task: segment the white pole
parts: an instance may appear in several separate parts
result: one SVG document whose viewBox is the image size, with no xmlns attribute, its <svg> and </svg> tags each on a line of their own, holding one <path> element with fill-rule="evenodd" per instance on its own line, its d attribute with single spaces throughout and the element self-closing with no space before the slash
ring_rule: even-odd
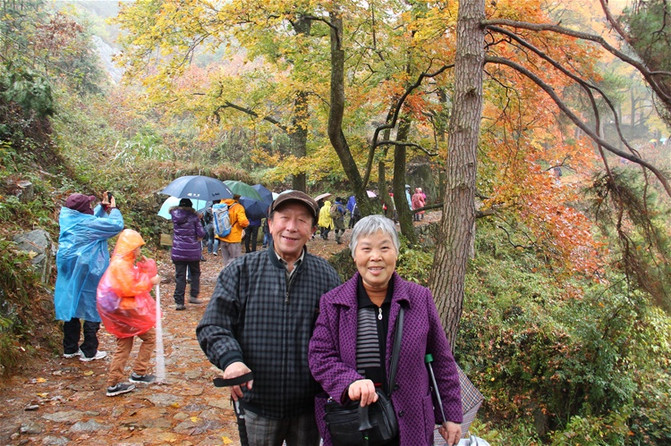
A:
<svg viewBox="0 0 671 446">
<path fill-rule="evenodd" d="M 162 335 L 162 315 L 160 303 L 160 288 L 159 284 L 156 284 L 156 316 L 157 314 L 156 323 L 156 379 L 157 383 L 164 383 L 165 379 L 165 372 L 164 351 Z"/>
</svg>

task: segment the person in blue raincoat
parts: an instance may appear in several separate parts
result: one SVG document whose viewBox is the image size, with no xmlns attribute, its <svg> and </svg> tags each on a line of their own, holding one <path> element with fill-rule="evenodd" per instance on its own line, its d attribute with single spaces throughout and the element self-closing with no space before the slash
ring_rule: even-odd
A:
<svg viewBox="0 0 671 446">
<path fill-rule="evenodd" d="M 114 196 L 105 192 L 101 203 L 93 209 L 92 206 L 97 197 L 77 193 L 70 195 L 61 209 L 59 219 L 60 230 L 59 239 L 59 246 L 56 259 L 57 267 L 57 276 L 54 297 L 56 319 L 64 321 L 63 329 L 64 333 L 63 345 L 65 358 L 79 357 L 82 362 L 105 358 L 106 352 L 98 350 L 97 333 L 101 320 L 96 307 L 96 292 L 98 284 L 109 263 L 109 254 L 107 240 L 122 231 L 124 227 L 124 220 L 116 205 Z M 81 326 L 80 320 L 84 320 L 83 325 L 84 341 L 79 345 Z"/>
</svg>

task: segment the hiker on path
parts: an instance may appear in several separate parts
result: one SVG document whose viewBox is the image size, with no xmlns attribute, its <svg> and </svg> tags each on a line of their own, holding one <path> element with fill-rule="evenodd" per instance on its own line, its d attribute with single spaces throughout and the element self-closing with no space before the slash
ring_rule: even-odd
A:
<svg viewBox="0 0 671 446">
<path fill-rule="evenodd" d="M 258 234 L 259 229 L 261 225 L 261 219 L 249 219 L 249 224 L 245 230 L 244 242 L 245 244 L 245 253 L 253 252 L 257 250 Z"/>
<path fill-rule="evenodd" d="M 352 229 L 358 218 L 355 218 L 355 211 L 357 208 L 356 197 L 353 195 L 351 195 L 348 200 L 346 207 L 350 217 L 348 225 L 349 229 Z"/>
<path fill-rule="evenodd" d="M 243 206 L 239 203 L 240 195 L 235 194 L 232 199 L 224 199 L 220 201 L 228 205 L 228 210 L 231 227 L 229 234 L 223 237 L 216 235 L 215 236 L 220 242 L 223 264 L 224 268 L 230 264 L 234 259 L 242 255 L 242 240 L 244 229 L 248 227 L 249 223 Z"/>
<path fill-rule="evenodd" d="M 245 419 L 244 433 L 250 446 L 279 445 L 286 441 L 287 446 L 318 446 L 320 440 L 314 416 L 314 397 L 320 389 L 309 372 L 307 361 L 307 348 L 317 314 L 320 296 L 340 283 L 338 275 L 326 260 L 308 253 L 305 246 L 315 230 L 319 210 L 316 202 L 303 192 L 291 191 L 280 194 L 270 206 L 268 221 L 272 239 L 269 249 L 248 254 L 235 260 L 219 274 L 211 300 L 196 330 L 199 342 L 210 362 L 222 370 L 224 379 L 240 378 L 243 382 L 230 386 L 232 398 L 240 403 Z"/>
<path fill-rule="evenodd" d="M 346 209 L 343 205 L 343 198 L 337 197 L 334 204 L 331 207 L 330 211 L 330 215 L 333 221 L 335 237 L 337 244 L 342 244 L 342 235 L 344 234 L 345 230 L 344 216 L 346 212 Z"/>
<path fill-rule="evenodd" d="M 319 212 L 318 223 L 320 230 L 320 234 L 323 240 L 328 240 L 328 235 L 330 231 L 334 226 L 332 218 L 330 214 L 331 204 L 330 200 L 325 200 L 324 203 Z"/>
<path fill-rule="evenodd" d="M 96 288 L 109 263 L 109 255 L 107 240 L 122 231 L 124 226 L 123 218 L 111 193 L 105 192 L 100 204 L 93 209 L 92 205 L 96 200 L 95 196 L 76 193 L 69 196 L 61 209 L 59 217 L 60 230 L 56 260 L 57 268 L 57 276 L 54 294 L 54 300 L 56 319 L 64 321 L 63 328 L 64 337 L 63 341 L 64 357 L 71 358 L 78 356 L 81 361 L 90 361 L 104 358 L 107 352 L 97 350 L 99 343 L 97 337 L 101 319 L 96 308 Z M 83 344 L 79 344 L 82 326 L 83 319 Z"/>
<path fill-rule="evenodd" d="M 332 445 L 331 437 L 324 421 L 325 405 L 329 396 L 342 405 L 357 400 L 364 407 L 378 400 L 377 389 L 391 396 L 399 427 L 399 436 L 394 446 L 432 446 L 434 424 L 442 424 L 439 430 L 449 445 L 456 445 L 461 437 L 462 410 L 458 372 L 435 305 L 429 289 L 402 279 L 395 271 L 400 244 L 394 223 L 389 219 L 380 215 L 371 215 L 360 220 L 353 229 L 350 242 L 351 253 L 358 272 L 347 282 L 324 295 L 320 302 L 320 310 L 309 347 L 309 364 L 312 374 L 324 390 L 315 400 L 316 417 L 325 446 Z M 390 389 L 388 381 L 391 350 L 401 306 L 405 310 L 396 379 Z M 425 359 L 427 352 L 434 356 L 433 365 L 447 422 L 443 422 L 434 410 Z"/>
<path fill-rule="evenodd" d="M 416 210 L 425 207 L 425 196 L 422 192 L 421 188 L 415 188 L 415 192 L 412 196 L 412 206 L 413 210 Z M 419 221 L 424 215 L 425 211 L 421 211 L 413 213 L 413 221 Z"/>
<path fill-rule="evenodd" d="M 203 303 L 198 298 L 200 290 L 200 265 L 202 250 L 200 240 L 204 237 L 205 233 L 199 217 L 194 208 L 190 199 L 182 198 L 177 206 L 170 209 L 174 230 L 171 257 L 172 261 L 175 266 L 175 276 L 176 282 L 173 296 L 175 303 L 175 309 L 179 311 L 185 310 L 185 295 L 188 269 L 190 277 L 190 294 L 189 303 L 197 305 Z"/>
<path fill-rule="evenodd" d="M 106 395 L 110 397 L 133 391 L 135 385 L 125 382 L 124 369 L 132 349 L 135 336 L 142 340 L 129 382 L 151 384 L 156 378 L 148 372 L 152 353 L 156 343 L 156 303 L 149 293 L 153 286 L 160 282 L 155 261 L 142 256 L 139 261 L 141 248 L 145 243 L 140 234 L 132 229 L 125 229 L 119 236 L 110 264 L 98 285 L 97 294 L 97 307 L 107 331 L 116 336 L 116 349 L 113 355 L 108 374 Z"/>
</svg>

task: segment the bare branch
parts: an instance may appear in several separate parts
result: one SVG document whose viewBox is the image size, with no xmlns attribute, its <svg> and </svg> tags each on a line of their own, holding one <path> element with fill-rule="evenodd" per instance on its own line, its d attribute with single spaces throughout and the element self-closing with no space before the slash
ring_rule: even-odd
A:
<svg viewBox="0 0 671 446">
<path fill-rule="evenodd" d="M 565 75 L 580 85 L 590 97 L 590 101 L 594 102 L 592 95 L 591 90 L 597 91 L 604 100 L 612 113 L 616 129 L 620 139 L 630 151 L 634 152 L 634 150 L 628 143 L 622 134 L 618 115 L 613 104 L 608 96 L 597 86 L 588 82 L 565 68 L 558 62 L 536 47 L 514 33 L 503 28 L 492 26 L 489 30 L 501 33 L 514 40 L 524 47 L 529 49 L 548 62 L 556 69 L 560 71 Z M 598 109 L 593 103 L 593 108 L 596 118 L 599 119 Z"/>
<path fill-rule="evenodd" d="M 440 74 L 449 68 L 453 68 L 454 64 L 451 64 L 443 66 L 434 73 L 428 73 L 424 72 L 420 74 L 416 82 L 408 87 L 404 93 L 399 99 L 393 113 L 391 121 L 389 121 L 383 125 L 376 128 L 373 139 L 373 148 L 378 146 L 377 140 L 381 131 L 386 129 L 390 129 L 395 127 L 402 107 L 406 99 L 414 90 L 420 86 L 425 78 L 432 78 Z"/>
<path fill-rule="evenodd" d="M 229 101 L 225 101 L 223 105 L 218 106 L 214 113 L 218 119 L 219 115 L 219 111 L 226 108 L 232 108 L 239 111 L 249 115 L 255 118 L 260 118 L 259 114 L 252 110 L 248 108 L 235 104 L 234 104 Z M 261 119 L 275 125 L 282 130 L 288 134 L 288 128 L 275 118 L 269 116 L 260 117 Z"/>
<path fill-rule="evenodd" d="M 650 85 L 654 92 L 666 103 L 671 103 L 671 95 L 661 86 L 657 82 L 655 78 L 644 64 L 627 55 L 621 51 L 609 44 L 603 37 L 566 28 L 558 25 L 546 24 L 537 24 L 503 19 L 482 20 L 482 26 L 488 27 L 499 25 L 536 31 L 549 31 L 597 43 L 609 52 L 637 69 Z M 671 76 L 671 72 L 662 71 L 662 72 L 657 71 L 658 75 Z"/>
<path fill-rule="evenodd" d="M 431 152 L 420 145 L 415 143 L 407 142 L 402 142 L 390 140 L 382 140 L 377 143 L 376 147 L 384 145 L 392 145 L 397 146 L 412 147 L 421 150 L 429 156 L 436 156 L 438 153 Z"/>
<path fill-rule="evenodd" d="M 546 83 L 536 75 L 524 67 L 514 62 L 504 58 L 488 56 L 484 62 L 505 65 L 510 67 L 527 77 L 535 83 L 547 93 L 555 103 L 561 111 L 565 113 L 573 123 L 586 133 L 592 140 L 610 152 L 623 158 L 645 167 L 656 176 L 669 196 L 671 196 L 671 186 L 663 174 L 654 166 L 637 156 L 621 151 L 600 137 L 582 121 L 579 117 L 575 115 L 561 99 L 550 85 Z"/>
</svg>

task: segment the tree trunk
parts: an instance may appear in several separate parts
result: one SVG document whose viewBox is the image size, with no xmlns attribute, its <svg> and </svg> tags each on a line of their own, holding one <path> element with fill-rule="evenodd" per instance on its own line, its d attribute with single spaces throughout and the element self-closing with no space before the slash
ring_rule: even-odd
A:
<svg viewBox="0 0 671 446">
<path fill-rule="evenodd" d="M 345 55 L 342 46 L 343 31 L 342 18 L 336 10 L 329 13 L 331 25 L 330 33 L 331 53 L 331 78 L 330 93 L 331 101 L 328 120 L 328 134 L 330 141 L 340 160 L 344 171 L 352 187 L 360 211 L 363 216 L 372 214 L 375 206 L 367 196 L 361 175 L 353 158 L 342 128 L 342 124 L 345 105 L 344 80 L 344 65 Z"/>
<path fill-rule="evenodd" d="M 308 103 L 308 94 L 304 91 L 297 91 L 294 101 L 294 110 L 292 118 L 292 126 L 289 133 L 291 144 L 291 149 L 294 156 L 298 159 L 304 159 L 307 154 L 307 124 L 309 116 Z M 307 192 L 307 176 L 305 172 L 292 175 L 292 189 Z"/>
<path fill-rule="evenodd" d="M 406 196 L 405 190 L 406 178 L 406 146 L 402 145 L 396 145 L 394 149 L 394 174 L 392 186 L 395 204 L 398 214 L 401 231 L 411 245 L 416 245 L 417 239 L 412 221 L 412 216 Z M 405 117 L 400 120 L 396 141 L 407 141 L 410 128 L 410 121 Z"/>
<path fill-rule="evenodd" d="M 302 90 L 298 90 L 295 95 L 291 129 L 289 131 L 289 136 L 291 143 L 291 149 L 294 156 L 299 160 L 304 159 L 307 155 L 307 137 L 308 131 L 307 127 L 309 118 L 308 97 L 308 93 Z M 292 23 L 296 34 L 308 36 L 311 31 L 312 19 L 302 16 Z M 307 192 L 307 176 L 305 172 L 292 175 L 292 189 Z"/>
<path fill-rule="evenodd" d="M 484 0 L 462 0 L 459 4 L 457 27 L 457 46 L 454 71 L 455 81 L 453 107 L 449 127 L 448 152 L 446 166 L 446 186 L 440 230 L 440 240 L 437 246 L 430 282 L 434 297 L 450 343 L 454 347 L 463 306 L 465 277 L 470 247 L 474 237 L 476 169 L 476 154 L 481 122 L 484 54 L 484 31 L 480 24 L 485 18 Z"/>
</svg>

